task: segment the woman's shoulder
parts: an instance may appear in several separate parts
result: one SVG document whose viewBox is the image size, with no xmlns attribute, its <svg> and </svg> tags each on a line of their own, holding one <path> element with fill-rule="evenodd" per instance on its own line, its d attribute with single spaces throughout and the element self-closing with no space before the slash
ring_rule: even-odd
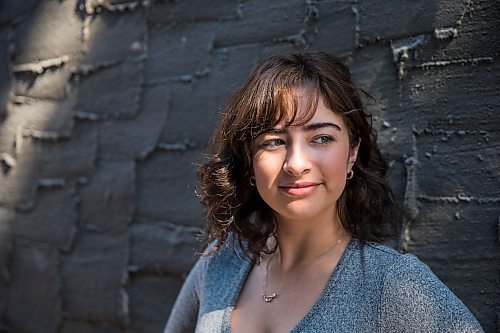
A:
<svg viewBox="0 0 500 333">
<path fill-rule="evenodd" d="M 385 287 L 390 287 L 401 291 L 405 289 L 419 286 L 437 289 L 448 289 L 431 270 L 429 266 L 419 259 L 416 255 L 409 253 L 401 253 L 393 248 L 382 244 L 368 243 L 360 245 L 360 254 L 364 259 L 365 264 L 378 265 L 383 273 Z"/>
<path fill-rule="evenodd" d="M 418 290 L 422 291 L 426 288 L 428 292 L 445 295 L 452 293 L 432 271 L 430 267 L 413 254 L 409 253 L 401 253 L 390 247 L 382 244 L 368 243 L 358 243 L 357 248 L 357 252 L 360 259 L 362 261 L 361 266 L 365 269 L 379 271 L 384 287 L 386 293 L 402 293 Z"/>
<path fill-rule="evenodd" d="M 403 254 L 387 246 L 374 244 L 364 244 L 362 252 L 365 257 L 365 263 L 370 266 L 379 265 L 377 269 L 382 282 L 381 295 L 381 322 L 386 332 L 399 331 L 401 327 L 406 327 L 408 331 L 423 329 L 427 331 L 436 331 L 450 332 L 454 331 L 473 332 L 482 332 L 480 325 L 466 306 L 432 271 L 429 267 L 416 256 L 408 253 Z"/>
<path fill-rule="evenodd" d="M 246 254 L 245 254 L 240 245 L 234 238 L 230 237 L 227 241 L 218 246 L 216 241 L 211 242 L 202 253 L 198 261 L 198 263 L 205 274 L 208 273 L 214 278 L 223 278 L 223 275 L 230 275 L 240 270 L 240 269 L 244 263 L 248 263 L 250 260 Z"/>
<path fill-rule="evenodd" d="M 425 269 L 429 269 L 426 264 L 419 260 L 415 255 L 407 253 L 404 254 L 387 245 L 371 242 L 362 242 L 353 238 L 349 247 L 351 252 L 351 256 L 355 262 L 362 270 L 377 271 L 384 275 L 390 272 L 406 271 L 411 268 Z"/>
</svg>

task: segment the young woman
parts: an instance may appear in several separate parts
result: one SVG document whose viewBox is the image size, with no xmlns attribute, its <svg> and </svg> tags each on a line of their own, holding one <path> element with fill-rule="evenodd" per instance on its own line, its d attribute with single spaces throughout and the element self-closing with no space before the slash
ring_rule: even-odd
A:
<svg viewBox="0 0 500 333">
<path fill-rule="evenodd" d="M 403 255 L 379 243 L 398 225 L 398 208 L 384 177 L 388 167 L 376 145 L 375 136 L 358 91 L 351 81 L 349 70 L 336 57 L 323 53 L 294 53 L 271 57 L 258 65 L 239 89 L 232 96 L 224 109 L 206 161 L 199 168 L 200 194 L 206 212 L 210 245 L 190 273 L 179 295 L 165 329 L 165 333 L 206 332 L 452 332 L 482 332 L 480 325 L 466 307 L 428 268 L 413 255 Z"/>
</svg>

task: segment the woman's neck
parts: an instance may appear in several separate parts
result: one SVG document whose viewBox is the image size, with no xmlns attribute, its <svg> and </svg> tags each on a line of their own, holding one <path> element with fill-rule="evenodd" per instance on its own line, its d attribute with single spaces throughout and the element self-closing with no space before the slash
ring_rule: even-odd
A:
<svg viewBox="0 0 500 333">
<path fill-rule="evenodd" d="M 282 272 L 286 272 L 294 269 L 300 266 L 306 266 L 315 261 L 327 258 L 335 253 L 338 248 L 342 248 L 339 243 L 346 243 L 350 238 L 350 236 L 341 225 L 339 217 L 338 218 L 310 221 L 293 221 L 277 218 L 278 227 L 277 234 L 278 251 L 275 255 L 279 266 Z"/>
</svg>

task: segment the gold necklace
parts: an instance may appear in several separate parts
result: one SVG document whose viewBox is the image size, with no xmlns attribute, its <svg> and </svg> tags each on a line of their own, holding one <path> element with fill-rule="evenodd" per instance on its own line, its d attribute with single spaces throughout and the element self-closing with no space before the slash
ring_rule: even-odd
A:
<svg viewBox="0 0 500 333">
<path fill-rule="evenodd" d="M 266 266 L 265 273 L 264 284 L 262 288 L 262 295 L 263 299 L 266 303 L 270 303 L 277 297 L 284 292 L 297 281 L 300 275 L 298 275 L 289 283 L 277 291 L 273 293 L 268 294 L 267 291 L 268 281 L 269 269 L 269 265 L 276 252 L 274 252 L 269 258 Z M 342 241 L 340 237 L 337 242 L 329 249 L 320 255 L 303 270 L 306 271 L 315 263 L 320 259 L 335 249 L 337 245 Z M 343 231 L 341 238 L 345 233 Z"/>
</svg>

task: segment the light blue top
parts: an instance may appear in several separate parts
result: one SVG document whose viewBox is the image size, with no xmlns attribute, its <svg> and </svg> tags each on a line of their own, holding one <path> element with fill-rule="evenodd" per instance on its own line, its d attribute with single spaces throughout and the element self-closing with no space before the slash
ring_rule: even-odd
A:
<svg viewBox="0 0 500 333">
<path fill-rule="evenodd" d="M 429 268 L 412 254 L 401 254 L 386 246 L 370 244 L 362 246 L 359 241 L 352 239 L 333 272 L 324 290 L 314 305 L 297 324 L 291 332 L 350 332 L 483 332 L 482 328 L 466 306 L 434 275 Z M 252 266 L 251 261 L 241 254 L 241 249 L 237 248 L 235 254 L 230 247 L 224 247 L 211 256 L 200 258 L 186 279 L 169 318 L 164 333 L 185 333 L 190 332 L 209 333 L 230 332 L 230 322 L 232 311 L 245 280 Z"/>
</svg>

